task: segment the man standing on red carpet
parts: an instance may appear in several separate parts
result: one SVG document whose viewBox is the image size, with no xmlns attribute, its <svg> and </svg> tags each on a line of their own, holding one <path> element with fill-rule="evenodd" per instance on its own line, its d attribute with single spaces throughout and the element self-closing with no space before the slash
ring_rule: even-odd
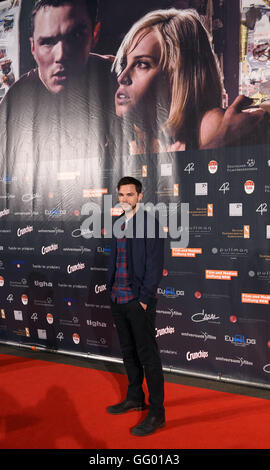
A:
<svg viewBox="0 0 270 470">
<path fill-rule="evenodd" d="M 161 361 L 156 340 L 155 326 L 156 308 L 156 291 L 162 277 L 163 267 L 164 238 L 160 238 L 158 221 L 139 206 L 142 198 L 142 183 L 133 177 L 123 177 L 118 184 L 118 200 L 125 214 L 115 221 L 112 243 L 112 249 L 108 275 L 107 290 L 110 294 L 112 315 L 117 329 L 124 365 L 126 369 L 129 383 L 126 398 L 123 402 L 108 407 L 107 411 L 111 414 L 121 414 L 134 410 L 142 410 L 146 408 L 142 383 L 145 376 L 149 394 L 149 411 L 147 417 L 137 426 L 131 430 L 133 435 L 140 436 L 151 434 L 165 425 L 164 394 L 164 380 Z M 154 229 L 149 237 L 149 223 Z M 118 225 L 118 230 L 114 230 Z"/>
</svg>

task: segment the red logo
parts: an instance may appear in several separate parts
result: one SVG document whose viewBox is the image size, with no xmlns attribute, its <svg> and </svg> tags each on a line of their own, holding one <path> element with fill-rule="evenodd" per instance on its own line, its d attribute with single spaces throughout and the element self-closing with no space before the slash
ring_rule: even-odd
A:
<svg viewBox="0 0 270 470">
<path fill-rule="evenodd" d="M 255 185 L 253 181 L 251 180 L 247 180 L 249 181 L 246 181 L 244 185 L 245 191 L 248 194 L 254 193 L 253 192 L 255 188 Z"/>
<path fill-rule="evenodd" d="M 73 336 L 73 340 L 75 344 L 79 344 L 80 340 L 80 338 L 78 334 L 76 333 L 74 333 Z"/>
<path fill-rule="evenodd" d="M 231 315 L 230 318 L 230 322 L 235 323 L 237 322 L 237 317 L 235 315 Z"/>
<path fill-rule="evenodd" d="M 217 172 L 218 168 L 218 163 L 214 160 L 213 160 L 209 162 L 208 167 L 210 173 L 213 174 Z"/>
</svg>

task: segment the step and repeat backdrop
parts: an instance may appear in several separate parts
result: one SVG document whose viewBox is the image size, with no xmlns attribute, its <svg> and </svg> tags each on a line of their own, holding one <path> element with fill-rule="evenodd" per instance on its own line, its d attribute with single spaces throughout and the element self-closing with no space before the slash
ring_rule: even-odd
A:
<svg viewBox="0 0 270 470">
<path fill-rule="evenodd" d="M 13 174 L 1 175 L 0 282 L 1 295 L 0 340 L 53 349 L 111 357 L 121 357 L 106 290 L 106 274 L 110 252 L 110 239 L 105 237 L 109 215 L 118 213 L 116 187 L 119 177 L 128 174 L 140 179 L 143 183 L 144 203 L 152 202 L 164 227 L 165 243 L 165 262 L 162 282 L 157 290 L 158 299 L 156 333 L 164 366 L 187 371 L 268 384 L 270 369 L 269 303 L 270 299 L 270 219 L 269 215 L 270 167 L 268 147 L 191 152 L 127 157 L 116 170 L 108 161 L 96 167 L 93 161 L 71 161 L 61 164 L 44 161 L 40 168 L 42 184 L 35 186 L 35 192 L 26 167 Z M 164 220 L 169 222 L 170 210 L 177 217 L 178 239 L 170 238 L 170 226 L 164 226 Z M 185 243 L 188 238 L 188 247 L 172 247 L 172 243 L 177 241 Z M 92 237 L 95 228 L 101 229 L 101 238 Z M 98 216 L 99 226 L 93 216 L 93 207 Z M 188 203 L 188 226 L 184 211 Z"/>
<path fill-rule="evenodd" d="M 270 377 L 270 202 L 270 154 L 268 145 L 255 145 L 203 151 L 192 150 L 134 155 L 110 153 L 110 149 L 99 154 L 71 155 L 67 158 L 11 158 L 12 151 L 2 158 L 0 166 L 0 342 L 113 360 L 121 360 L 117 334 L 112 318 L 106 287 L 106 276 L 110 251 L 110 228 L 119 212 L 117 205 L 117 183 L 121 176 L 129 175 L 141 180 L 143 185 L 143 204 L 150 204 L 160 219 L 165 240 L 165 261 L 162 280 L 157 290 L 157 310 L 156 335 L 164 367 L 192 374 L 268 386 Z M 20 2 L 14 2 L 12 13 L 19 16 Z"/>
</svg>

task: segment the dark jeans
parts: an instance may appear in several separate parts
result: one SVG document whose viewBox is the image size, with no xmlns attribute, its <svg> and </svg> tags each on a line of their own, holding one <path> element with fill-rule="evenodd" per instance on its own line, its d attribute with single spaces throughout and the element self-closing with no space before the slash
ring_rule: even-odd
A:
<svg viewBox="0 0 270 470">
<path fill-rule="evenodd" d="M 153 306 L 149 305 L 145 311 L 137 299 L 124 304 L 119 304 L 111 302 L 112 315 L 118 332 L 120 344 L 124 365 L 127 372 L 129 383 L 127 395 L 127 399 L 142 401 L 144 400 L 144 393 L 142 387 L 143 380 L 145 375 L 147 385 L 149 393 L 149 412 L 156 416 L 164 415 L 164 380 L 161 361 L 155 335 L 156 301 L 153 301 Z"/>
</svg>

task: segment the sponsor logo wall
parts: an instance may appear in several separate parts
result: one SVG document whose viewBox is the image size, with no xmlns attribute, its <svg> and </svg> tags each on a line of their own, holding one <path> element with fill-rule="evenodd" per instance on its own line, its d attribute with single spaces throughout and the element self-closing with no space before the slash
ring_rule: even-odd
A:
<svg viewBox="0 0 270 470">
<path fill-rule="evenodd" d="M 60 152 L 62 158 L 49 161 L 41 158 L 21 160 L 35 143 L 25 141 L 13 152 L 0 163 L 0 342 L 116 360 L 121 359 L 118 338 L 112 317 L 106 287 L 106 277 L 110 251 L 110 230 L 118 212 L 116 187 L 121 176 L 130 175 L 143 181 L 143 203 L 151 203 L 160 219 L 165 240 L 165 262 L 162 280 L 157 290 L 157 309 L 156 336 L 164 367 L 228 380 L 241 381 L 268 386 L 270 375 L 270 201 L 270 156 L 267 146 L 242 147 L 213 150 L 127 156 L 109 153 L 110 146 L 99 154 L 89 152 L 84 159 L 79 133 L 74 150 Z M 6 94 L 7 77 L 12 84 L 19 74 L 19 41 L 18 22 L 21 2 L 15 1 L 12 8 L 0 10 L 0 59 L 2 64 L 0 98 Z M 242 91 L 265 91 L 266 71 L 260 89 L 244 75 L 250 70 L 244 65 L 241 69 Z M 218 30 L 212 31 L 222 49 L 215 45 L 221 59 L 223 52 L 223 30 L 218 20 Z M 110 16 L 112 2 L 103 2 Z M 248 44 L 258 41 L 250 32 Z M 45 154 L 49 153 L 46 138 L 44 144 Z M 101 53 L 112 52 L 105 41 L 106 50 Z M 224 2 L 213 2 L 220 9 Z M 245 0 L 244 8 L 253 4 Z M 57 145 L 53 150 L 58 157 Z M 209 2 L 201 1 L 205 8 Z M 232 16 L 229 23 L 231 35 Z"/>
<path fill-rule="evenodd" d="M 116 331 L 113 323 L 106 288 L 106 275 L 110 251 L 110 239 L 107 238 L 105 196 L 111 196 L 112 208 L 117 204 L 116 184 L 120 176 L 128 174 L 138 178 L 143 182 L 144 202 L 152 202 L 155 207 L 163 207 L 168 221 L 170 204 L 177 208 L 178 240 L 173 240 L 164 226 L 165 262 L 162 281 L 157 291 L 158 298 L 156 334 L 164 367 L 243 381 L 268 384 L 270 368 L 269 306 L 270 302 L 270 223 L 269 210 L 270 162 L 267 148 L 262 146 L 200 152 L 194 151 L 125 157 L 118 161 L 103 159 L 96 174 L 92 170 L 93 162 L 89 160 L 61 162 L 61 169 L 58 163 L 40 162 L 40 168 L 43 178 L 33 186 L 31 168 L 16 166 L 16 172 L 0 174 L 1 197 L 0 204 L 0 340 L 45 348 L 113 358 L 121 358 Z M 101 236 L 95 239 L 90 204 L 100 207 Z M 181 226 L 181 206 L 188 202 L 189 225 Z M 173 247 L 170 242 L 188 238 L 187 247 Z M 110 218 L 114 221 L 118 210 L 111 210 Z"/>
</svg>

